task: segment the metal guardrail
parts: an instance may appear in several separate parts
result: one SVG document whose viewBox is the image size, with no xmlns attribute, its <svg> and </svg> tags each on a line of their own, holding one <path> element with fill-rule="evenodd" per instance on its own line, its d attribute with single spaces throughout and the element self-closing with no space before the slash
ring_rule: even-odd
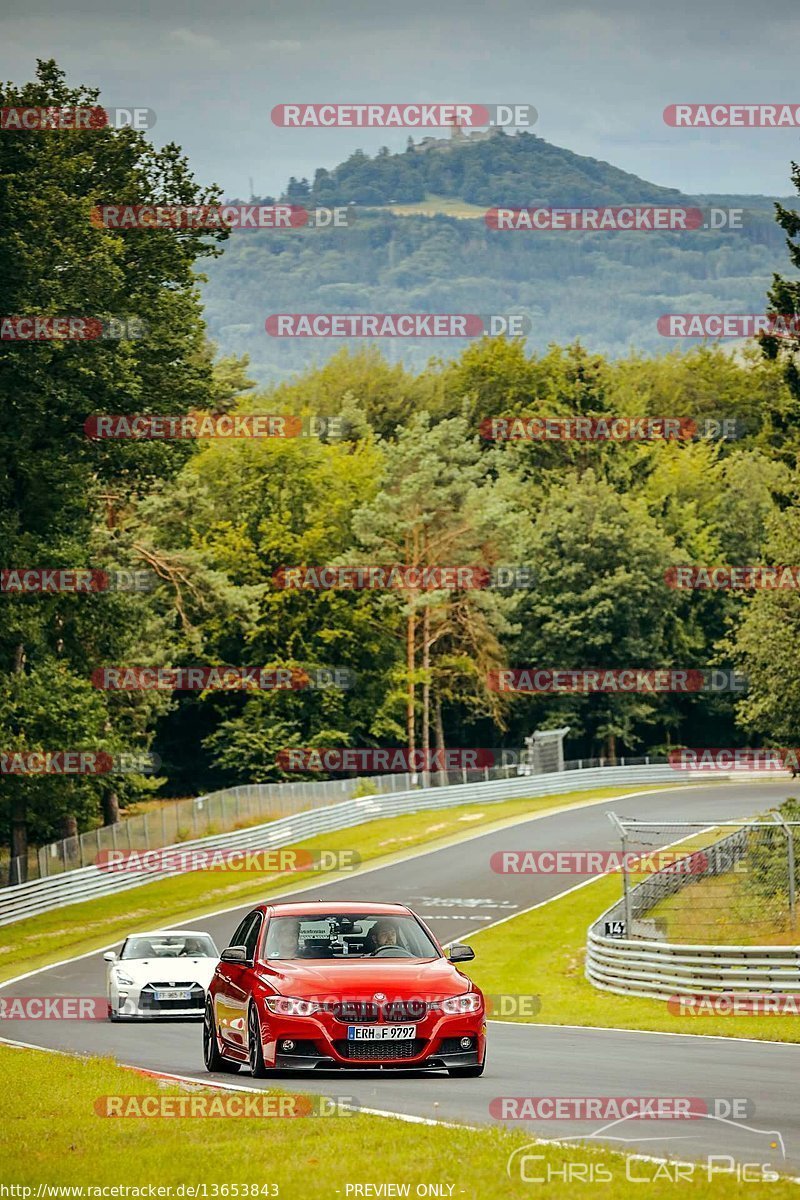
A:
<svg viewBox="0 0 800 1200">
<path fill-rule="evenodd" d="M 208 846 L 223 849 L 273 849 L 288 846 L 319 835 L 352 827 L 380 818 L 469 804 L 493 803 L 516 798 L 534 797 L 612 785 L 667 782 L 680 784 L 690 781 L 676 778 L 676 772 L 666 764 L 593 768 L 507 778 L 391 793 L 347 800 L 230 833 L 182 842 L 173 848 L 179 851 Z M 182 873 L 177 869 L 137 874 L 107 872 L 94 865 L 0 890 L 0 926 L 61 907 L 121 891 Z"/>
<path fill-rule="evenodd" d="M 99 854 L 120 849 L 139 850 L 162 848 L 193 838 L 225 833 L 249 824 L 257 824 L 348 799 L 365 781 L 363 777 L 261 784 L 245 784 L 196 797 L 162 804 L 159 810 L 127 816 L 118 822 L 58 840 L 29 851 L 24 861 L 18 858 L 3 864 L 13 887 L 20 882 L 44 878 L 93 865 Z M 369 777 L 369 785 L 375 792 L 404 791 L 413 784 L 412 775 L 393 774 Z"/>
<path fill-rule="evenodd" d="M 370 794 L 405 791 L 419 785 L 419 775 L 395 773 L 383 775 L 239 785 L 192 798 L 163 803 L 158 810 L 126 816 L 120 820 L 28 850 L 27 855 L 12 858 L 0 847 L 0 876 L 12 886 L 93 865 L 99 855 L 120 849 L 131 851 L 164 848 L 192 839 L 217 835 L 346 800 L 364 790 Z M 563 730 L 536 731 L 530 741 L 533 745 L 521 754 L 513 749 L 498 751 L 501 762 L 496 768 L 468 769 L 430 773 L 429 785 L 434 787 L 557 770 L 607 765 L 605 759 L 580 759 L 564 763 L 561 754 Z M 651 761 L 647 759 L 620 759 L 618 766 L 637 765 Z M 550 739 L 557 737 L 557 746 L 544 749 Z"/>
<path fill-rule="evenodd" d="M 663 899 L 696 882 L 699 877 L 672 867 L 657 872 L 630 889 L 627 899 L 621 899 L 600 915 L 588 929 L 585 976 L 596 988 L 618 994 L 666 1000 L 682 995 L 743 994 L 751 992 L 797 993 L 800 989 L 800 946 L 776 945 L 736 945 L 681 943 L 631 936 L 633 924 Z M 746 853 L 746 828 L 719 839 L 701 851 L 708 864 L 702 877 L 725 873 Z M 608 922 L 625 921 L 626 937 L 611 937 L 602 932 Z"/>
</svg>

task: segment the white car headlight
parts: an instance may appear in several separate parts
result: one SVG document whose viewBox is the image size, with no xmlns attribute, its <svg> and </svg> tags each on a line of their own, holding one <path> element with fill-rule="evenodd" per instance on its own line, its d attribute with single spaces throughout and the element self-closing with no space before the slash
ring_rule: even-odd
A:
<svg viewBox="0 0 800 1200">
<path fill-rule="evenodd" d="M 129 987 L 134 985 L 133 979 L 123 972 L 118 969 L 114 972 L 114 978 L 117 983 L 123 986 Z"/>
<path fill-rule="evenodd" d="M 482 1006 L 482 1002 L 480 994 L 476 992 L 468 992 L 448 999 L 441 1002 L 441 1008 L 443 1012 L 450 1014 L 465 1014 L 479 1012 Z"/>
<path fill-rule="evenodd" d="M 266 1005 L 269 1011 L 277 1015 L 286 1016 L 310 1016 L 321 1008 L 318 1003 L 298 998 L 286 997 L 274 997 L 266 1000 Z"/>
</svg>

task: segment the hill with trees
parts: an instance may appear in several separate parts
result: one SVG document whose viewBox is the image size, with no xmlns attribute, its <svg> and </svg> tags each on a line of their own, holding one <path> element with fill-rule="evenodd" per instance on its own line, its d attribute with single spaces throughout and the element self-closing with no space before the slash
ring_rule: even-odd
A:
<svg viewBox="0 0 800 1200">
<path fill-rule="evenodd" d="M 395 155 L 384 149 L 372 158 L 358 151 L 333 171 L 317 170 L 312 181 L 292 179 L 283 198 L 302 206 L 350 206 L 355 212 L 352 227 L 234 231 L 219 259 L 209 265 L 204 301 L 210 334 L 224 354 L 248 354 L 253 378 L 263 384 L 286 380 L 311 365 L 323 363 L 342 344 L 341 340 L 273 338 L 264 332 L 267 315 L 283 312 L 441 312 L 521 314 L 529 321 L 528 345 L 537 350 L 579 338 L 591 350 L 617 358 L 634 350 L 662 354 L 674 346 L 657 331 L 658 317 L 669 312 L 760 312 L 773 275 L 785 258 L 784 239 L 774 220 L 774 200 L 763 196 L 692 197 L 648 182 L 606 163 L 551 145 L 535 135 L 494 133 L 478 140 L 429 139 Z M 488 227 L 481 212 L 493 206 L 613 206 L 628 203 L 714 206 L 741 210 L 740 227 L 666 232 L 499 231 Z M 455 357 L 467 346 L 464 340 L 383 340 L 386 356 L 420 371 L 431 356 Z M 472 206 L 473 215 L 465 218 L 442 212 L 448 201 Z M 423 204 L 426 214 L 399 215 L 392 206 Z"/>
</svg>

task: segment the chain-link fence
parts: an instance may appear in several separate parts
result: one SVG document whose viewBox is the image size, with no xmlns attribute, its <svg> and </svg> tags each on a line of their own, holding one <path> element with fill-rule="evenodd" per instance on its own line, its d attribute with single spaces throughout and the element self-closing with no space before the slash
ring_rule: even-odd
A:
<svg viewBox="0 0 800 1200">
<path fill-rule="evenodd" d="M 744 945 L 795 944 L 798 936 L 797 896 L 800 891 L 800 826 L 790 800 L 785 806 L 753 821 L 723 821 L 712 826 L 695 822 L 647 822 L 613 816 L 620 834 L 623 898 L 604 918 L 611 936 L 703 945 Z"/>
<path fill-rule="evenodd" d="M 166 802 L 154 809 L 126 817 L 120 821 L 28 851 L 27 874 L 18 858 L 10 862 L 5 882 L 16 883 L 50 876 L 93 864 L 101 852 L 120 849 L 141 851 L 161 848 L 197 838 L 232 831 L 345 800 L 356 794 L 402 791 L 410 786 L 410 775 L 394 774 L 368 780 L 349 778 L 335 780 L 243 785 L 195 798 Z"/>
</svg>

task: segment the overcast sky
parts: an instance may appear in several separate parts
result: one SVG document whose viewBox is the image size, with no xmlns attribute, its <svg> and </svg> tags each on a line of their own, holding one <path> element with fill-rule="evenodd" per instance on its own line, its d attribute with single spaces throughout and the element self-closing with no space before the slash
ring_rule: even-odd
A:
<svg viewBox="0 0 800 1200">
<path fill-rule="evenodd" d="M 755 192 L 790 195 L 789 161 L 800 158 L 800 129 L 675 130 L 663 124 L 662 109 L 672 102 L 800 102 L 797 63 L 800 28 L 799 1 L 705 0 L 608 0 L 596 5 L 570 0 L 405 0 L 401 3 L 374 0 L 145 0 L 122 4 L 117 0 L 29 0 L 12 10 L 5 0 L 0 76 L 19 82 L 32 78 L 36 57 L 55 57 L 72 82 L 100 86 L 104 104 L 149 106 L 159 115 L 152 137 L 158 146 L 173 139 L 183 146 L 201 182 L 219 182 L 228 196 L 248 194 L 251 176 L 257 194 L 280 193 L 290 175 L 311 177 L 316 166 L 331 167 L 359 147 L 373 153 L 382 143 L 402 150 L 409 130 L 287 130 L 271 125 L 270 110 L 277 102 L 416 101 L 534 104 L 540 116 L 534 131 L 551 142 L 607 161 L 650 180 L 688 192 Z"/>
</svg>

